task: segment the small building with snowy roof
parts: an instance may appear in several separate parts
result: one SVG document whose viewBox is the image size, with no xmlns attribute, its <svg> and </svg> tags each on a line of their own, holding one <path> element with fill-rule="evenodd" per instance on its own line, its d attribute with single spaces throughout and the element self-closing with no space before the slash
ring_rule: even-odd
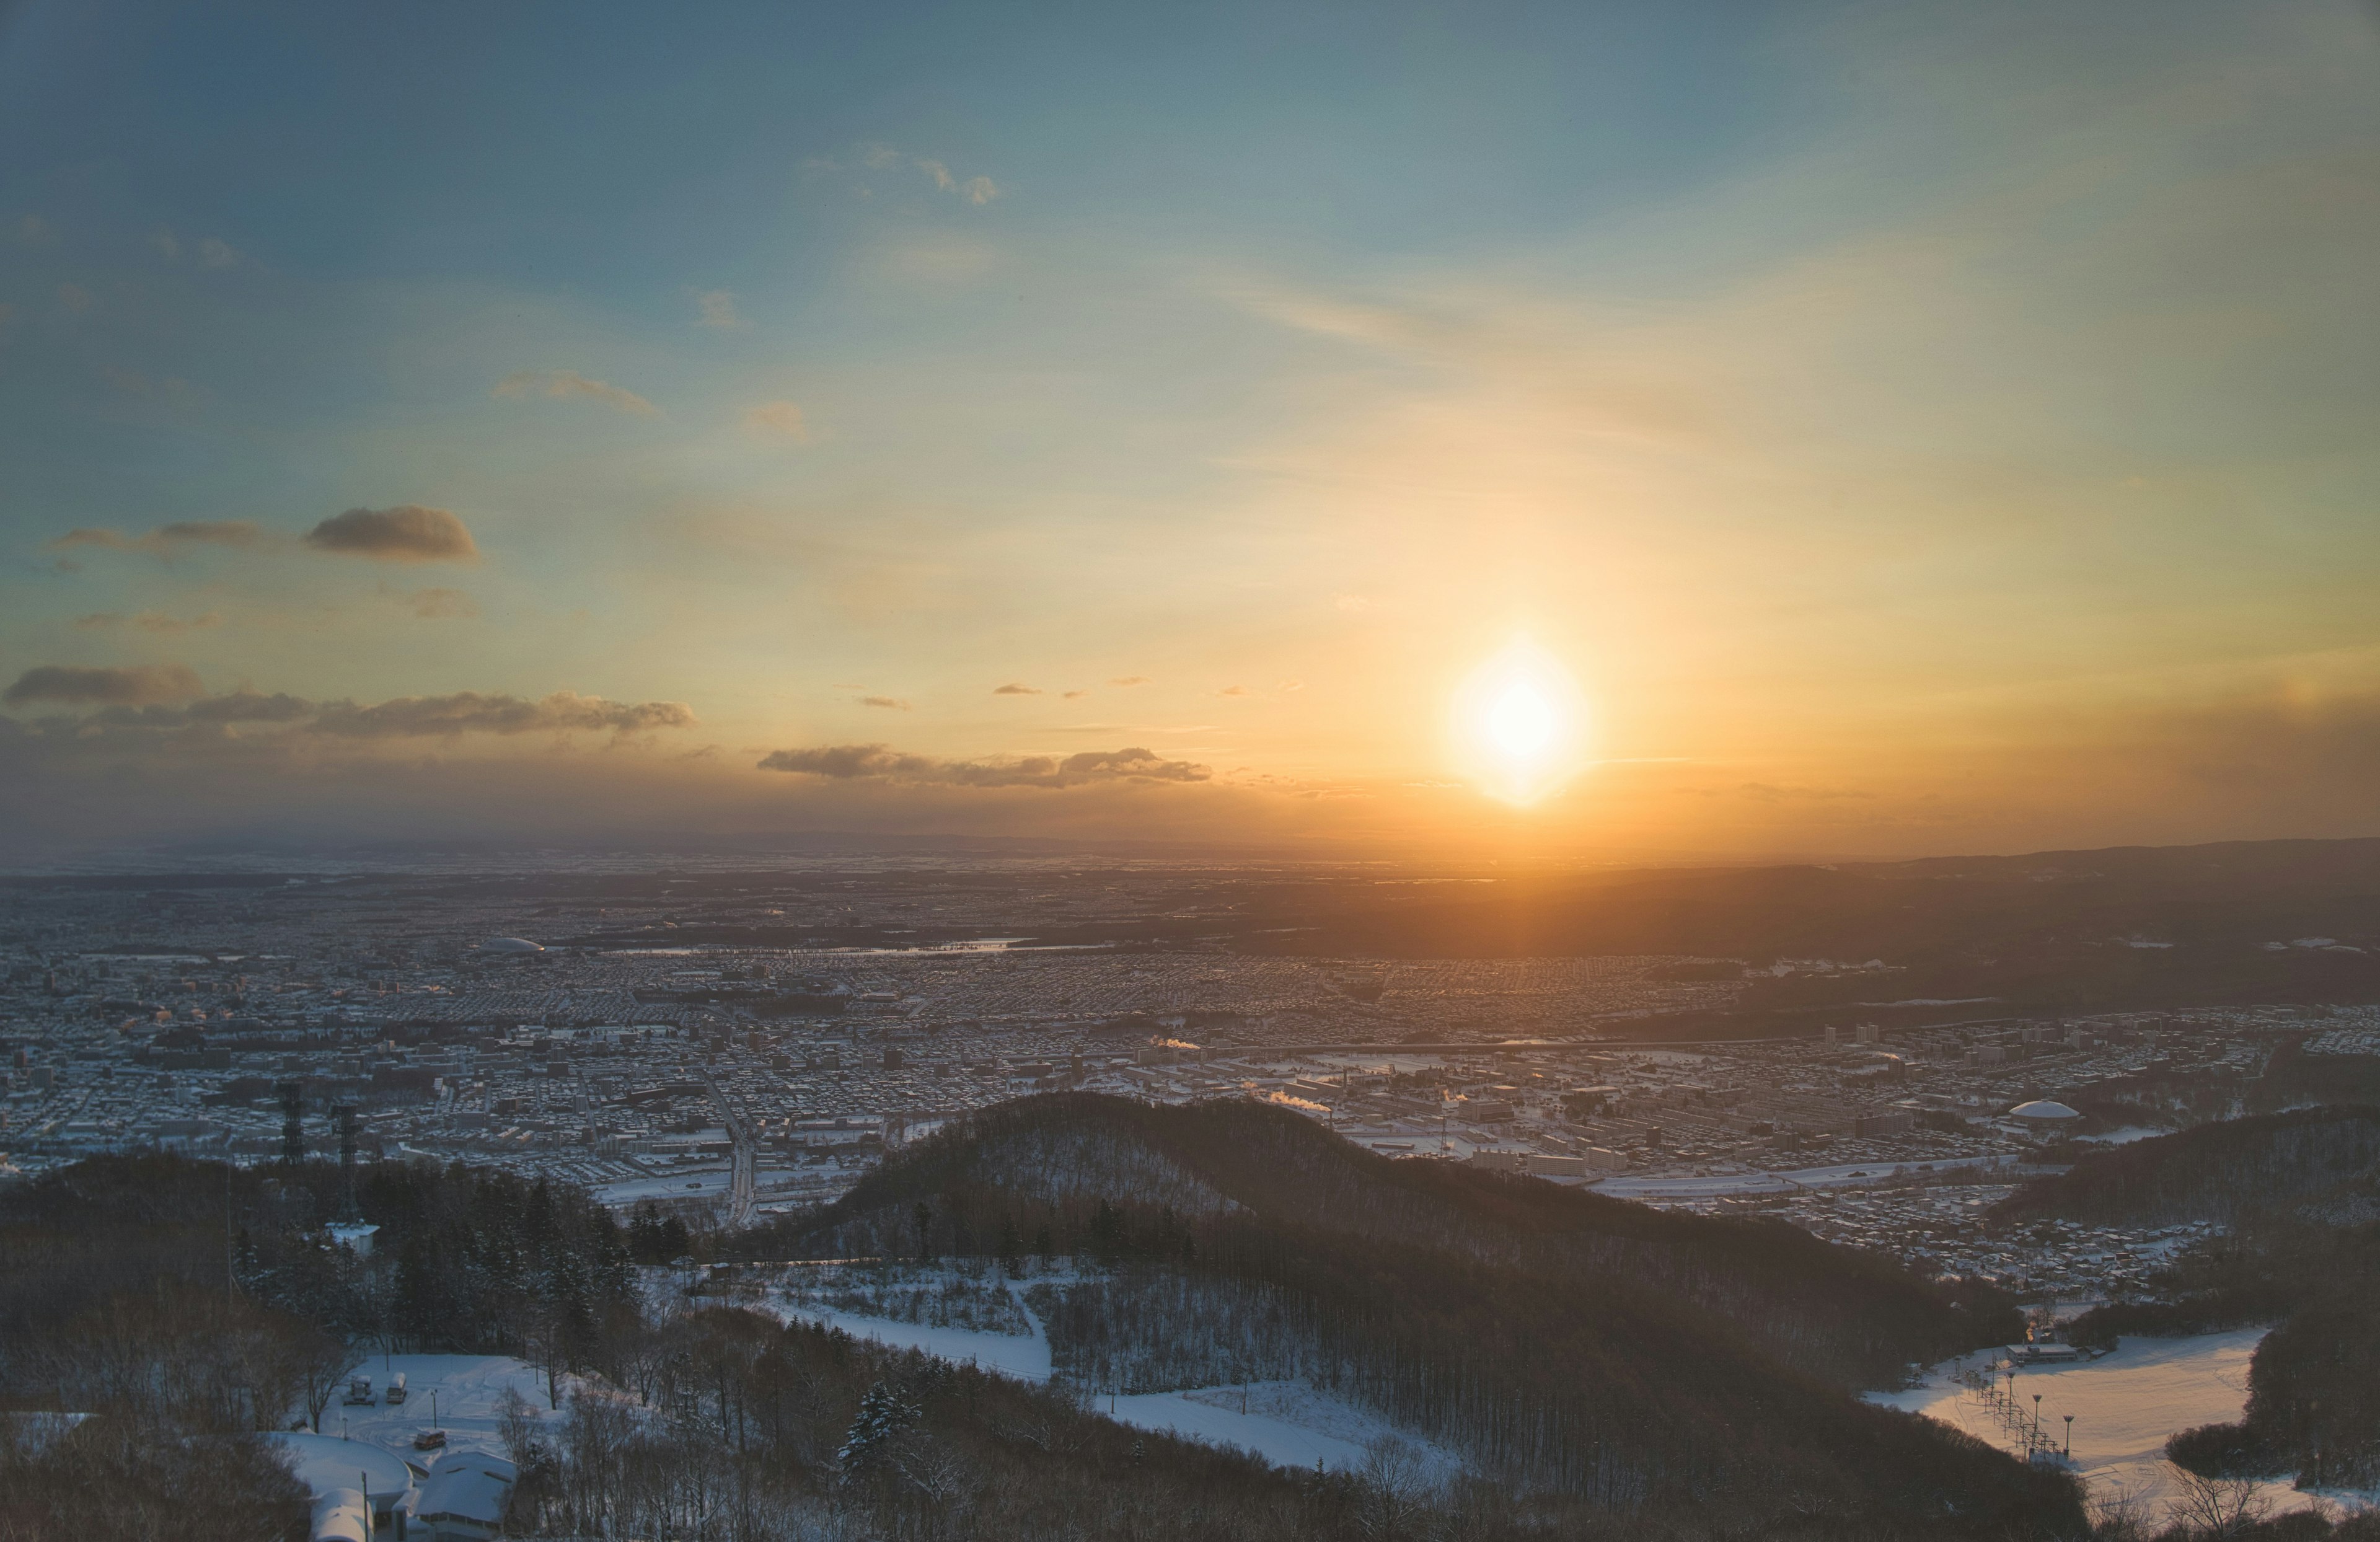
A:
<svg viewBox="0 0 2380 1542">
<path fill-rule="evenodd" d="M 453 1451 L 442 1454 L 419 1487 L 411 1504 L 412 1536 L 425 1533 L 438 1542 L 483 1542 L 498 1535 L 517 1474 L 513 1462 L 480 1451 Z"/>
</svg>

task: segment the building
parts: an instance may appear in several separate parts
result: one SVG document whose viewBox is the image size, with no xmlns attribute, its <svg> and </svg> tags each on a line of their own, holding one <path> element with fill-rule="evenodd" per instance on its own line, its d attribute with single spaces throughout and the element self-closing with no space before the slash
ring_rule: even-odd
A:
<svg viewBox="0 0 2380 1542">
<path fill-rule="evenodd" d="M 408 1540 L 426 1536 L 433 1542 L 483 1542 L 498 1535 L 517 1474 L 515 1465 L 507 1460 L 483 1452 L 456 1451 L 443 1453 L 419 1488 L 410 1508 Z"/>
</svg>

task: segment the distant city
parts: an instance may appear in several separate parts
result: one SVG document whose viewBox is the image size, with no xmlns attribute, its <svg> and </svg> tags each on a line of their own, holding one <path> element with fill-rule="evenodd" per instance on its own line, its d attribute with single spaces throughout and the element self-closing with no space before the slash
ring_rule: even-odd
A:
<svg viewBox="0 0 2380 1542">
<path fill-rule="evenodd" d="M 382 875 L 22 880 L 0 893 L 8 1077 L 0 1176 L 19 1177 L 98 1153 L 158 1149 L 248 1164 L 339 1155 L 342 1117 L 361 1157 L 462 1160 L 581 1184 L 612 1208 L 735 1226 L 832 1201 L 884 1154 L 966 1112 L 1031 1093 L 1078 1088 L 1169 1103 L 1249 1098 L 1294 1111 L 1384 1156 L 1500 1167 L 1670 1209 L 1773 1215 L 1950 1280 L 1977 1280 L 2039 1301 L 2121 1298 L 2204 1228 L 1986 1227 L 1984 1217 L 2040 1160 L 2241 1111 L 2243 1092 L 2285 1041 L 2315 1054 L 2380 1055 L 2380 1007 L 2215 1007 L 2046 1019 L 1989 1016 L 1987 1003 L 1941 1002 L 1930 1026 L 1841 1025 L 1791 1038 L 1631 1043 L 1630 1023 L 1727 1003 L 1748 977 L 1867 972 L 1888 999 L 1893 971 L 1873 962 L 1638 957 L 1409 960 L 1232 956 L 1218 941 L 1038 943 L 1050 926 L 1192 917 L 1232 901 L 1213 873 L 985 864 L 954 872 L 910 868 L 638 882 L 567 878 Z M 794 946 L 668 941 L 674 929 L 825 928 Z"/>
</svg>

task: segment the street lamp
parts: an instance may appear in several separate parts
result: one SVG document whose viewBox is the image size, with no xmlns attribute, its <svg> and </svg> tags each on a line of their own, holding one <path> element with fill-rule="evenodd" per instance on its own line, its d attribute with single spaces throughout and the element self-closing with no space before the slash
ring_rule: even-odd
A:
<svg viewBox="0 0 2380 1542">
<path fill-rule="evenodd" d="M 2063 1415 L 2066 1428 L 2064 1449 L 2062 1454 L 2070 1461 L 2071 1444 L 2071 1427 L 2074 1417 L 2073 1414 Z"/>
</svg>

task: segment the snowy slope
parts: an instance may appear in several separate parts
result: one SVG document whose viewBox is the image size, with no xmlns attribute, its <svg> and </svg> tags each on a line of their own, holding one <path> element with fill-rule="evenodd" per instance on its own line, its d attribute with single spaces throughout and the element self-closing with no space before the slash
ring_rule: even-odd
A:
<svg viewBox="0 0 2380 1542">
<path fill-rule="evenodd" d="M 2072 1461 L 2095 1495 L 2119 1489 L 2144 1496 L 2155 1518 L 2177 1490 L 2180 1474 L 2163 1456 L 2164 1442 L 2180 1430 L 2209 1423 L 2237 1421 L 2245 1406 L 2251 1357 L 2267 1329 L 2252 1328 L 2181 1339 L 2123 1338 L 2116 1351 L 2094 1362 L 2017 1370 L 2014 1387 L 2017 1406 L 2030 1414 L 2034 1394 L 2039 1394 L 2041 1428 L 2062 1445 L 2065 1415 L 2072 1414 Z M 1978 1357 L 1935 1366 L 1919 1388 L 1867 1394 L 1868 1401 L 1936 1418 L 2019 1454 L 2023 1444 L 2002 1427 L 1990 1402 L 1955 1379 L 1959 1372 L 1983 1364 Z M 2264 1493 L 2277 1510 L 2307 1508 L 2324 1502 L 2284 1483 L 2264 1485 Z"/>
<path fill-rule="evenodd" d="M 1096 1398 L 1087 1406 L 1125 1425 L 1249 1452 L 1281 1466 L 1349 1470 L 1362 1465 L 1369 1441 L 1395 1434 L 1415 1449 L 1433 1474 L 1451 1476 L 1462 1465 L 1454 1453 L 1403 1434 L 1365 1409 L 1297 1382 L 1267 1383 Z M 766 1305 L 786 1319 L 815 1322 L 892 1346 L 917 1350 L 946 1360 L 1023 1380 L 1047 1383 L 1052 1377 L 1052 1356 L 1044 1324 L 1013 1291 L 1032 1329 L 1030 1337 L 969 1330 L 862 1316 L 823 1307 L 783 1291 L 771 1294 Z"/>
</svg>

